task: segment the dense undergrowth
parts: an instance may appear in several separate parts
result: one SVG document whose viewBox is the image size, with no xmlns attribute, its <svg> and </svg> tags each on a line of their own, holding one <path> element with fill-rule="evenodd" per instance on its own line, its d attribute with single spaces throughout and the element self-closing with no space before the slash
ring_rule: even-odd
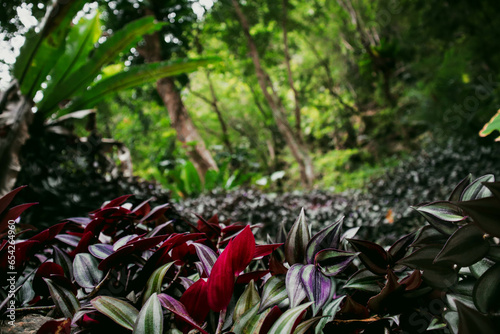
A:
<svg viewBox="0 0 500 334">
<path fill-rule="evenodd" d="M 384 176 L 366 183 L 362 189 L 345 191 L 336 195 L 326 191 L 296 192 L 280 194 L 267 194 L 251 189 L 239 189 L 229 192 L 222 191 L 209 193 L 194 199 L 187 199 L 175 205 L 179 210 L 185 212 L 191 211 L 204 216 L 218 214 L 221 219 L 230 219 L 254 224 L 263 223 L 265 232 L 272 233 L 282 222 L 289 228 L 301 207 L 305 208 L 312 230 L 317 230 L 344 216 L 344 224 L 348 227 L 364 226 L 359 233 L 369 240 L 377 240 L 385 244 L 395 241 L 400 235 L 422 225 L 422 219 L 409 207 L 415 204 L 437 200 L 447 196 L 455 184 L 470 173 L 475 177 L 489 172 L 496 175 L 500 174 L 500 147 L 493 145 L 478 145 L 476 140 L 453 140 L 444 145 L 429 145 L 411 158 L 401 162 L 398 166 L 387 171 Z"/>
</svg>

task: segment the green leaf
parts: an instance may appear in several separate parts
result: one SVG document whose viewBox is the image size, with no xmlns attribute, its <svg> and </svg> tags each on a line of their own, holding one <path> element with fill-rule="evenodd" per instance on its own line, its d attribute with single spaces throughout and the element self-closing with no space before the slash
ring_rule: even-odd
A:
<svg viewBox="0 0 500 334">
<path fill-rule="evenodd" d="M 469 268 L 472 274 L 475 278 L 479 278 L 480 277 L 490 268 L 494 265 L 494 262 L 490 260 L 486 259 L 482 259 L 482 260 L 470 266 Z"/>
<path fill-rule="evenodd" d="M 326 249 L 317 253 L 314 263 L 318 265 L 324 275 L 329 277 L 336 276 L 348 267 L 359 253 L 348 252 L 335 249 Z"/>
<path fill-rule="evenodd" d="M 116 32 L 96 49 L 91 58 L 88 58 L 85 64 L 80 67 L 79 70 L 68 75 L 60 84 L 56 94 L 45 97 L 43 102 L 39 108 L 39 112 L 46 113 L 53 111 L 57 106 L 60 101 L 71 98 L 79 93 L 86 93 L 87 88 L 97 76 L 103 66 L 108 64 L 116 59 L 120 52 L 127 50 L 138 42 L 144 34 L 149 34 L 161 28 L 162 24 L 155 22 L 154 18 L 150 16 L 139 19 L 128 24 L 123 28 Z M 78 109 L 73 109 L 69 111 L 74 111 Z"/>
<path fill-rule="evenodd" d="M 90 52 L 94 49 L 94 45 L 98 40 L 101 34 L 101 24 L 98 11 L 92 18 L 83 18 L 75 25 L 70 30 L 66 40 L 65 51 L 58 59 L 50 74 L 51 78 L 47 83 L 47 87 L 44 91 L 44 97 L 48 97 L 54 94 L 58 94 L 58 92 L 61 88 L 60 84 L 70 74 L 77 71 L 85 63 Z M 43 113 L 43 103 L 39 106 Z"/>
<path fill-rule="evenodd" d="M 155 270 L 148 280 L 144 291 L 143 298 L 143 306 L 145 303 L 154 292 L 158 294 L 161 292 L 161 288 L 164 277 L 167 272 L 175 262 L 170 262 L 166 264 Z"/>
<path fill-rule="evenodd" d="M 347 288 L 354 289 L 376 294 L 380 293 L 381 289 L 380 285 L 383 281 L 383 277 L 374 274 L 367 269 L 361 269 L 351 276 L 343 287 L 343 288 Z"/>
<path fill-rule="evenodd" d="M 323 333 L 323 329 L 328 322 L 333 321 L 334 318 L 337 313 L 340 309 L 340 306 L 345 297 L 346 296 L 341 296 L 332 301 L 326 305 L 323 309 L 323 316 L 319 322 L 318 323 L 315 329 L 315 334 L 319 334 Z"/>
<path fill-rule="evenodd" d="M 281 275 L 273 276 L 267 280 L 264 286 L 262 294 L 262 299 L 260 304 L 259 313 L 266 309 L 279 304 L 283 301 L 288 297 L 285 284 L 285 278 Z"/>
<path fill-rule="evenodd" d="M 124 71 L 105 78 L 97 82 L 79 96 L 75 98 L 65 112 L 73 111 L 87 108 L 89 106 L 93 106 L 99 101 L 108 95 L 126 89 L 138 86 L 147 83 L 153 83 L 162 78 L 177 75 L 194 71 L 200 66 L 204 66 L 217 60 L 219 58 L 199 58 L 201 59 L 170 61 L 145 64 L 131 67 Z M 185 179 L 193 191 L 201 192 L 202 188 L 201 181 L 195 178 L 191 169 Z M 196 172 L 193 165 L 192 169 Z M 186 165 L 188 167 L 189 161 Z"/>
<path fill-rule="evenodd" d="M 309 319 L 299 324 L 294 331 L 293 334 L 304 334 L 308 333 L 308 330 L 317 324 L 322 317 L 316 317 Z"/>
<path fill-rule="evenodd" d="M 500 309 L 499 298 L 500 300 L 500 262 L 491 267 L 479 278 L 474 287 L 473 293 L 473 297 L 474 303 L 479 311 L 484 313 L 493 312 L 498 312 Z"/>
<path fill-rule="evenodd" d="M 487 174 L 480 177 L 473 181 L 464 191 L 461 196 L 460 201 L 466 201 L 473 200 L 491 196 L 491 192 L 488 188 L 483 185 L 484 182 L 494 182 L 495 178 L 493 174 Z"/>
<path fill-rule="evenodd" d="M 73 18 L 86 2 L 83 0 L 71 1 L 58 2 L 50 7 L 44 19 L 40 25 L 40 32 L 36 33 L 33 27 L 26 35 L 26 40 L 15 63 L 13 71 L 14 76 L 18 81 L 22 93 L 32 99 L 42 83 L 64 49 L 65 40 Z"/>
<path fill-rule="evenodd" d="M 305 264 L 306 248 L 311 238 L 308 227 L 306 223 L 304 209 L 302 208 L 298 218 L 293 225 L 288 235 L 284 246 L 285 252 L 285 257 L 290 266 L 296 263 L 301 263 Z"/>
<path fill-rule="evenodd" d="M 307 308 L 313 304 L 312 302 L 309 302 L 290 309 L 283 313 L 273 325 L 267 334 L 292 334 L 294 329 L 295 324 L 298 318 L 305 312 Z"/>
<path fill-rule="evenodd" d="M 133 334 L 156 334 L 163 333 L 163 316 L 161 304 L 156 293 L 153 293 L 143 306 L 137 317 L 133 330 Z"/>
<path fill-rule="evenodd" d="M 434 261 L 436 263 L 444 261 L 450 261 L 461 267 L 469 266 L 475 263 L 484 257 L 489 252 L 489 242 L 483 238 L 484 233 L 476 225 L 469 224 L 460 228 L 452 235 L 450 237 L 440 252 L 436 257 Z"/>
<path fill-rule="evenodd" d="M 66 318 L 72 318 L 73 316 L 80 307 L 80 303 L 72 291 L 57 285 L 50 279 L 46 278 L 43 278 L 47 284 L 49 289 L 50 294 L 54 302 L 57 307 Z"/>
<path fill-rule="evenodd" d="M 91 254 L 85 253 L 76 254 L 73 264 L 73 271 L 75 280 L 81 287 L 86 288 L 93 288 L 100 282 L 103 277 L 103 273 L 98 267 L 99 263 Z"/>
<path fill-rule="evenodd" d="M 259 304 L 255 304 L 243 314 L 235 321 L 231 331 L 235 333 L 248 334 L 258 333 L 266 317 L 271 310 L 270 308 L 261 313 L 258 312 L 259 308 Z"/>
<path fill-rule="evenodd" d="M 253 280 L 251 280 L 238 300 L 235 307 L 233 314 L 233 320 L 236 322 L 250 309 L 257 304 L 260 304 L 260 297 Z"/>
<path fill-rule="evenodd" d="M 482 129 L 479 134 L 482 138 L 490 134 L 495 130 L 500 131 L 500 109 L 490 120 L 488 123 L 486 123 Z M 495 139 L 495 141 L 500 141 L 500 136 Z"/>
<path fill-rule="evenodd" d="M 133 306 L 126 302 L 119 299 L 107 296 L 99 296 L 90 301 L 93 307 L 100 312 L 107 316 L 112 320 L 126 329 L 133 330 L 134 323 L 135 323 L 139 313 Z"/>
</svg>

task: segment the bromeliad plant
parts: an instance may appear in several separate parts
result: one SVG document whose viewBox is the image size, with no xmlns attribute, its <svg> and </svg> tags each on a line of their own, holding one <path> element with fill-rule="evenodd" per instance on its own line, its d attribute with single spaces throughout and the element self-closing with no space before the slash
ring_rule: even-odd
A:
<svg viewBox="0 0 500 334">
<path fill-rule="evenodd" d="M 287 234 L 281 227 L 275 242 L 268 236 L 269 244 L 257 245 L 252 231 L 259 227 L 219 221 L 217 215 L 206 221 L 200 216 L 194 225 L 184 218 L 166 222 L 165 215 L 171 208 L 168 204 L 153 208 L 146 202 L 134 207 L 126 203 L 130 196 L 123 196 L 109 202 L 85 218 L 71 218 L 23 241 L 18 233 L 13 264 L 9 262 L 8 239 L 3 240 L 0 249 L 1 280 L 6 283 L 8 271 L 16 271 L 15 296 L 4 295 L 3 309 L 13 300 L 19 312 L 47 310 L 54 319 L 40 328 L 39 333 L 69 333 L 72 327 L 83 333 L 97 333 L 112 330 L 125 333 L 320 333 L 418 333 L 431 331 L 435 333 L 494 333 L 498 320 L 500 285 L 499 253 L 500 221 L 500 185 L 490 174 L 473 181 L 470 176 L 459 184 L 448 200 L 423 204 L 413 207 L 430 223 L 417 231 L 402 237 L 391 246 L 385 248 L 372 242 L 356 239 L 357 228 L 342 232 L 342 219 L 311 235 L 303 210 Z M 6 210 L 19 188 L 0 200 L 1 226 L 4 231 L 8 220 L 16 219 L 28 205 Z M 191 232 L 176 232 L 183 226 Z"/>
</svg>

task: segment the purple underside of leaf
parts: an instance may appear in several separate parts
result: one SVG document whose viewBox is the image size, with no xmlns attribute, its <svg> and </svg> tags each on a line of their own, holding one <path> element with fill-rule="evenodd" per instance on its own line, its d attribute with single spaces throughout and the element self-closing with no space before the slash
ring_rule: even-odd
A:
<svg viewBox="0 0 500 334">
<path fill-rule="evenodd" d="M 185 306 L 174 298 L 168 295 L 164 294 L 159 294 L 158 297 L 162 306 L 182 319 L 187 323 L 195 328 L 201 332 L 201 333 L 208 334 L 200 325 L 196 323 L 196 322 L 189 314 Z"/>
<path fill-rule="evenodd" d="M 215 263 L 217 259 L 217 255 L 212 249 L 207 246 L 203 244 L 197 243 L 196 242 L 191 244 L 196 248 L 196 252 L 201 263 L 204 271 L 207 276 L 210 276 L 210 274 Z"/>
<path fill-rule="evenodd" d="M 107 257 L 113 253 L 113 246 L 108 244 L 96 244 L 88 246 L 88 249 L 91 254 L 97 258 L 102 260 L 103 259 Z"/>
<path fill-rule="evenodd" d="M 329 277 L 324 276 L 319 269 L 314 265 L 305 265 L 301 270 L 300 274 L 301 280 L 305 288 L 309 300 L 314 302 L 312 306 L 313 312 L 313 316 L 316 316 L 319 310 L 324 306 L 327 301 L 333 297 L 334 289 L 332 281 Z"/>
</svg>

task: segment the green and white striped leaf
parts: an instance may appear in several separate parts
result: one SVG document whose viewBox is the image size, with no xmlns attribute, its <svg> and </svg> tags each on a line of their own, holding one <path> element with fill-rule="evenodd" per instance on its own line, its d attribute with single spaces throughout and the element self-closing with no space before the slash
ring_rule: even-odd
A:
<svg viewBox="0 0 500 334">
<path fill-rule="evenodd" d="M 148 280 L 143 296 L 143 306 L 151 295 L 155 293 L 159 294 L 161 292 L 161 288 L 164 277 L 167 272 L 172 266 L 175 262 L 170 262 L 166 264 L 155 270 Z"/>
<path fill-rule="evenodd" d="M 146 302 L 139 313 L 139 314 L 134 325 L 133 334 L 158 334 L 163 333 L 163 316 L 161 304 L 156 293 L 153 293 Z"/>
<path fill-rule="evenodd" d="M 465 189 L 460 198 L 461 201 L 466 201 L 488 197 L 492 195 L 491 191 L 481 183 L 488 182 L 494 182 L 496 177 L 492 174 L 487 174 L 476 179 Z"/>
<path fill-rule="evenodd" d="M 298 318 L 305 312 L 307 308 L 313 304 L 311 301 L 307 303 L 303 304 L 296 307 L 288 310 L 284 313 L 278 319 L 273 325 L 267 334 L 292 334 L 294 329 L 295 324 Z"/>
<path fill-rule="evenodd" d="M 238 318 L 234 322 L 231 332 L 238 333 L 254 333 L 248 330 L 253 329 L 261 316 L 265 314 L 266 316 L 271 309 L 268 309 L 262 313 L 258 313 L 259 308 L 259 304 L 255 304 L 243 314 Z"/>
<path fill-rule="evenodd" d="M 304 209 L 302 208 L 298 218 L 293 225 L 288 235 L 284 246 L 285 252 L 285 258 L 290 266 L 296 263 L 301 263 L 305 264 L 306 258 L 306 249 L 309 242 L 311 238 L 308 227 L 306 222 Z"/>
<path fill-rule="evenodd" d="M 107 296 L 99 296 L 90 301 L 92 306 L 97 310 L 107 316 L 112 320 L 126 329 L 133 330 L 136 321 L 139 313 L 138 310 L 128 303 L 119 299 Z"/>
<path fill-rule="evenodd" d="M 290 301 L 290 308 L 293 308 L 297 306 L 307 297 L 307 293 L 301 279 L 301 269 L 305 266 L 302 264 L 293 264 L 287 272 L 285 281 L 287 294 Z"/>
<path fill-rule="evenodd" d="M 279 304 L 284 301 L 288 297 L 286 289 L 284 277 L 280 275 L 276 275 L 268 279 L 265 284 L 263 289 L 261 302 L 260 304 L 259 313 L 266 309 Z"/>
<path fill-rule="evenodd" d="M 80 307 L 80 304 L 73 292 L 65 288 L 59 286 L 55 284 L 52 280 L 47 278 L 43 278 L 47 284 L 49 289 L 50 294 L 56 306 L 66 318 L 72 318 L 73 316 Z"/>
<path fill-rule="evenodd" d="M 322 317 L 315 317 L 310 319 L 309 319 L 299 324 L 295 329 L 293 333 L 294 334 L 306 334 L 310 328 L 311 328 L 317 324 Z"/>
<path fill-rule="evenodd" d="M 235 307 L 233 314 L 233 319 L 235 322 L 240 320 L 243 315 L 250 309 L 254 306 L 260 304 L 261 299 L 257 290 L 255 286 L 254 280 L 251 280 L 238 300 Z"/>
<path fill-rule="evenodd" d="M 449 202 L 443 201 L 439 201 L 416 207 L 415 208 L 417 211 L 429 214 L 439 219 L 449 222 L 458 222 L 464 220 L 465 218 L 460 209 L 455 205 Z"/>
<path fill-rule="evenodd" d="M 340 309 L 340 306 L 345 296 L 341 296 L 327 304 L 323 309 L 323 316 L 328 316 L 326 317 L 322 317 L 319 321 L 315 329 L 315 334 L 321 334 L 323 333 L 323 329 L 328 322 L 333 321 L 334 318 L 337 313 Z"/>
<path fill-rule="evenodd" d="M 76 255 L 73 264 L 73 271 L 75 280 L 81 287 L 86 288 L 93 288 L 101 281 L 103 277 L 103 273 L 98 267 L 99 263 L 91 254 L 87 253 L 80 253 Z"/>
</svg>

